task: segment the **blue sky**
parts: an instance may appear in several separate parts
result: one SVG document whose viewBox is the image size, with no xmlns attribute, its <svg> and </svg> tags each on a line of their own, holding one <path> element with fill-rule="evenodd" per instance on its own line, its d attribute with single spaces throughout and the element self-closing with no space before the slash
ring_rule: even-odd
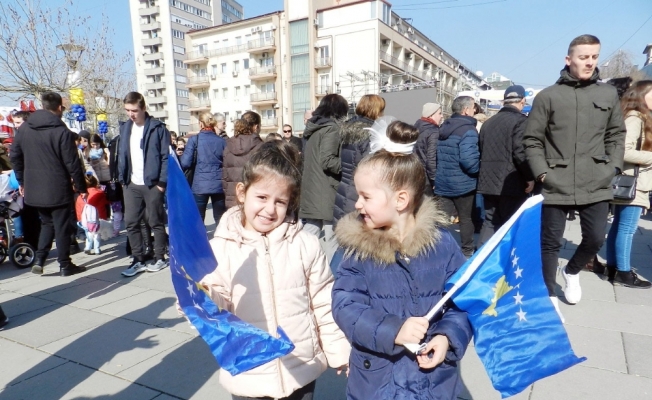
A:
<svg viewBox="0 0 652 400">
<path fill-rule="evenodd" d="M 395 0 L 391 2 L 394 11 L 404 18 L 413 18 L 413 25 L 470 68 L 483 71 L 486 75 L 496 71 L 525 86 L 544 87 L 554 83 L 563 64 L 568 44 L 575 36 L 586 33 L 594 34 L 602 40 L 602 60 L 620 47 L 633 53 L 635 63 L 642 67 L 644 60 L 643 50 L 648 43 L 652 43 L 652 0 Z M 121 51 L 133 51 L 127 0 L 97 0 L 90 2 L 75 0 L 80 6 L 71 12 L 78 15 L 100 14 L 106 12 L 115 31 L 114 44 Z M 283 9 L 283 0 L 239 0 L 245 8 L 245 18 Z M 62 0 L 43 0 L 44 4 L 61 4 Z"/>
</svg>

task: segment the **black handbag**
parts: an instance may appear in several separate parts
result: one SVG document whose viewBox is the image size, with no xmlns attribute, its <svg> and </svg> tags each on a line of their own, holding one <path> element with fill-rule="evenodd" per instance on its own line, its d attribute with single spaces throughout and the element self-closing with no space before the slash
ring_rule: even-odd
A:
<svg viewBox="0 0 652 400">
<path fill-rule="evenodd" d="M 639 167 L 637 164 L 634 169 L 634 174 L 633 176 L 621 174 L 616 175 L 612 180 L 611 184 L 614 200 L 621 200 L 630 201 L 635 199 L 636 195 L 637 180 L 639 173 Z M 636 150 L 640 150 L 641 142 L 640 136 L 637 142 Z"/>
<path fill-rule="evenodd" d="M 188 169 L 184 170 L 184 174 L 188 182 L 190 187 L 192 187 L 196 167 L 197 163 L 197 151 L 199 143 L 199 136 L 197 136 L 197 143 L 193 150 L 193 155 L 192 162 L 191 166 Z"/>
<path fill-rule="evenodd" d="M 108 185 L 106 185 L 105 191 L 108 202 L 117 202 L 123 200 L 123 196 L 122 187 L 119 183 L 115 181 L 111 181 Z"/>
</svg>

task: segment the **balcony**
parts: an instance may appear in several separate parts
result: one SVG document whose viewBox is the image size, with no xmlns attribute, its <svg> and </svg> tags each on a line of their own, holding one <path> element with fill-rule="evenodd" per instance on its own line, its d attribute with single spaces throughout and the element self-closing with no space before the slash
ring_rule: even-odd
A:
<svg viewBox="0 0 652 400">
<path fill-rule="evenodd" d="M 141 44 L 144 46 L 161 46 L 163 43 L 163 41 L 161 37 L 154 37 L 156 38 L 152 38 L 142 39 L 142 40 Z"/>
<path fill-rule="evenodd" d="M 332 65 L 332 58 L 330 57 L 316 57 L 315 62 L 315 68 L 324 68 L 331 67 Z"/>
<path fill-rule="evenodd" d="M 186 84 L 186 88 L 190 89 L 193 88 L 205 88 L 210 86 L 209 80 L 209 76 L 207 75 L 203 75 L 205 76 L 199 76 L 189 77 Z"/>
<path fill-rule="evenodd" d="M 165 96 L 154 96 L 152 97 L 146 97 L 146 103 L 151 105 L 152 104 L 163 104 L 167 103 L 167 97 Z"/>
<path fill-rule="evenodd" d="M 157 67 L 153 68 L 148 68 L 143 70 L 143 73 L 147 76 L 152 76 L 163 75 L 164 73 L 164 68 L 162 67 Z"/>
<path fill-rule="evenodd" d="M 403 71 L 407 69 L 406 68 L 405 63 L 399 60 L 395 57 L 390 55 L 383 52 L 381 52 L 380 55 L 380 59 L 383 63 L 384 62 L 395 69 L 399 71 Z"/>
<path fill-rule="evenodd" d="M 202 51 L 196 51 L 188 52 L 184 61 L 183 60 L 184 64 L 198 64 L 205 63 L 207 62 L 209 57 L 209 53 L 206 49 Z"/>
<path fill-rule="evenodd" d="M 157 119 L 166 118 L 168 117 L 168 111 L 166 110 L 157 110 L 155 111 L 150 111 L 149 113 L 152 117 Z"/>
<path fill-rule="evenodd" d="M 141 8 L 139 10 L 139 15 L 142 16 L 147 16 L 157 14 L 161 13 L 160 12 L 159 6 L 153 6 L 155 7 L 151 7 Z"/>
<path fill-rule="evenodd" d="M 164 82 L 151 82 L 145 84 L 145 89 L 148 90 L 154 90 L 165 89 L 166 87 L 166 83 Z"/>
<path fill-rule="evenodd" d="M 145 32 L 147 31 L 158 30 L 162 27 L 161 26 L 160 22 L 156 21 L 148 24 L 142 24 L 140 27 L 141 31 Z"/>
<path fill-rule="evenodd" d="M 277 66 L 272 65 L 270 66 L 261 66 L 253 67 L 249 68 L 249 76 L 251 80 L 262 79 L 266 79 L 276 77 L 277 73 Z"/>
<path fill-rule="evenodd" d="M 263 92 L 261 93 L 255 93 L 250 95 L 250 101 L 252 105 L 271 104 L 276 103 L 277 99 L 277 92 Z"/>
<path fill-rule="evenodd" d="M 331 85 L 317 85 L 315 88 L 315 95 L 319 97 L 322 97 L 328 94 L 330 94 L 334 93 Z"/>
<path fill-rule="evenodd" d="M 199 100 L 192 100 L 189 102 L 189 106 L 188 111 L 192 112 L 205 111 L 210 111 L 211 106 L 210 99 L 203 99 Z"/>
<path fill-rule="evenodd" d="M 247 47 L 250 53 L 258 53 L 263 52 L 269 50 L 274 50 L 276 47 L 274 39 L 274 36 L 264 38 L 252 40 L 247 43 Z"/>
<path fill-rule="evenodd" d="M 163 53 L 161 52 L 157 52 L 155 53 L 150 53 L 146 54 L 143 56 L 143 60 L 147 62 L 148 61 L 154 61 L 163 59 Z"/>
<path fill-rule="evenodd" d="M 274 128 L 278 127 L 278 118 L 274 117 L 275 118 L 262 118 L 261 123 L 261 127 L 264 128 Z"/>
</svg>

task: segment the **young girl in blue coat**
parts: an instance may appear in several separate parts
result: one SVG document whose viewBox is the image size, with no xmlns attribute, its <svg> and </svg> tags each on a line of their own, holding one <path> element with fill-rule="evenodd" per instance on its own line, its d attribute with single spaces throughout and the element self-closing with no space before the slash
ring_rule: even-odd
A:
<svg viewBox="0 0 652 400">
<path fill-rule="evenodd" d="M 336 322 L 352 344 L 347 399 L 456 399 L 463 386 L 456 365 L 462 357 L 472 336 L 472 330 L 465 313 L 450 304 L 430 321 L 423 317 L 442 297 L 445 282 L 466 260 L 456 242 L 444 227 L 447 219 L 433 200 L 424 194 L 425 169 L 412 150 L 419 134 L 413 126 L 394 120 L 383 130 L 377 122 L 372 129 L 372 153 L 359 164 L 354 179 L 357 192 L 356 212 L 347 215 L 337 224 L 336 235 L 340 248 L 334 260 L 338 265 L 333 294 L 333 314 Z M 405 343 L 427 343 L 425 350 L 416 356 L 404 347 Z"/>
</svg>

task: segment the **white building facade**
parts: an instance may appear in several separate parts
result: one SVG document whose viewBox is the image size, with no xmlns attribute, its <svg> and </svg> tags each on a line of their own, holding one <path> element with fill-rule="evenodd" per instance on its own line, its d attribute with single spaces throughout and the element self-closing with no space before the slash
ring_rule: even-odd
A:
<svg viewBox="0 0 652 400">
<path fill-rule="evenodd" d="M 447 115 L 453 100 L 460 90 L 490 88 L 484 80 L 391 10 L 391 4 L 382 0 L 285 0 L 285 10 L 217 27 L 190 32 L 186 37 L 186 48 L 193 48 L 184 61 L 188 69 L 188 86 L 191 112 L 209 111 L 228 113 L 227 127 L 245 111 L 254 110 L 263 116 L 263 131 L 279 132 L 283 124 L 291 124 L 297 133 L 304 129 L 304 112 L 315 109 L 325 94 L 339 93 L 353 106 L 364 94 L 381 94 L 385 92 L 436 87 L 437 95 L 431 101 L 441 103 Z M 191 126 L 197 131 L 196 116 L 191 116 Z M 248 71 L 242 74 L 248 56 Z"/>
<path fill-rule="evenodd" d="M 230 135 L 233 130 L 233 124 L 244 112 L 252 110 L 261 115 L 262 119 L 261 129 L 263 133 L 279 131 L 281 121 L 286 120 L 288 115 L 284 113 L 284 87 L 281 78 L 289 73 L 283 70 L 283 61 L 286 57 L 280 28 L 284 21 L 284 12 L 277 12 L 229 24 L 191 32 L 186 35 L 186 47 L 194 49 L 187 54 L 184 62 L 187 66 L 188 80 L 186 86 L 189 92 L 189 111 L 191 115 L 191 132 L 197 132 L 199 128 L 197 116 L 204 111 L 224 114 L 226 118 L 227 131 Z"/>
<path fill-rule="evenodd" d="M 236 21 L 243 18 L 243 7 L 234 0 L 129 0 L 136 66 L 137 88 L 145 97 L 148 107 L 148 112 L 154 117 L 167 124 L 168 129 L 184 134 L 190 130 L 189 93 L 186 87 L 187 79 L 187 66 L 184 62 L 187 53 L 192 50 L 185 47 L 185 36 L 188 31 Z"/>
</svg>

